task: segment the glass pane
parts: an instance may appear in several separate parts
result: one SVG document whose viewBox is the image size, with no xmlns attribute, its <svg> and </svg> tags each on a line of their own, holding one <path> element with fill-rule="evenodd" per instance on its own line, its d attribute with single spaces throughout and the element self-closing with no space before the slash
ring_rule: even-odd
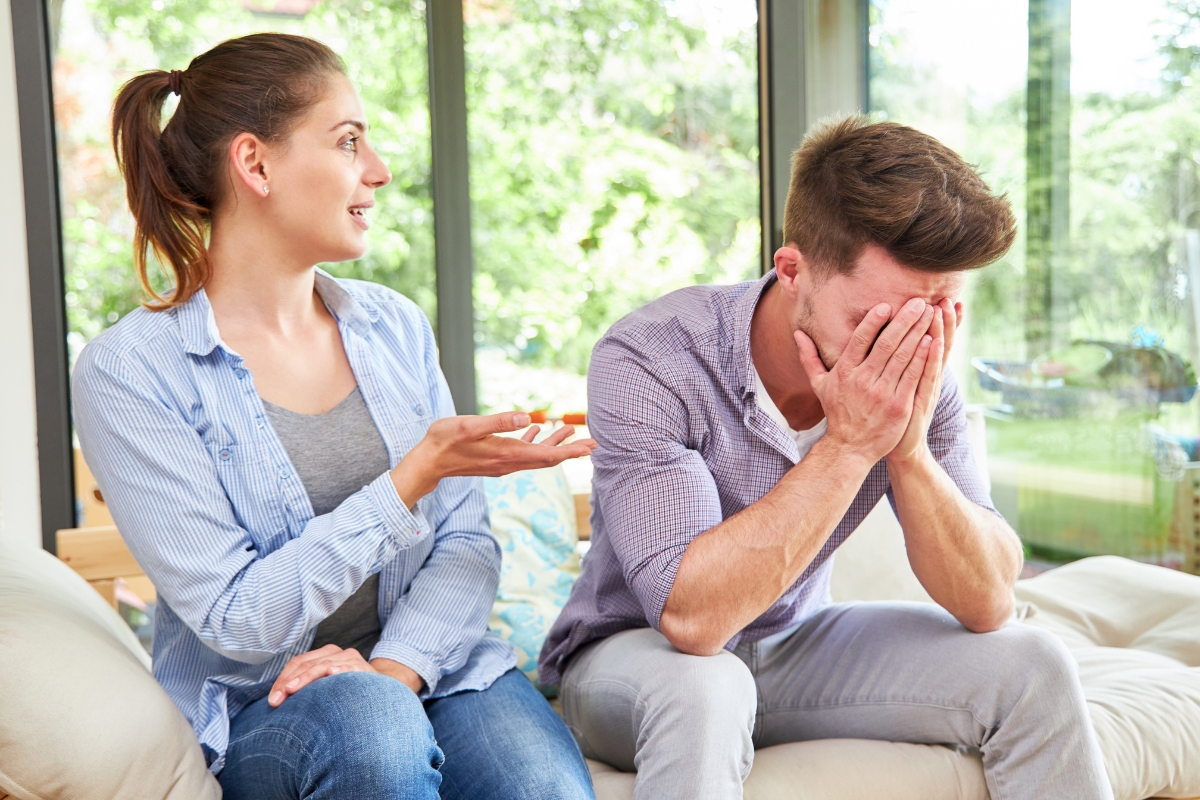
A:
<svg viewBox="0 0 1200 800">
<path fill-rule="evenodd" d="M 1002 262 L 972 275 L 968 299 L 968 338 L 957 346 L 955 367 L 970 401 L 985 405 L 993 500 L 1024 539 L 1035 566 L 1107 552 L 1200 572 L 1195 508 L 1200 464 L 1196 462 L 1200 415 L 1192 366 L 1200 351 L 1196 328 L 1200 307 L 1200 116 L 1199 12 L 1191 5 L 1162 0 L 1143 2 L 1044 0 L 998 3 L 981 0 L 872 0 L 870 101 L 877 114 L 933 133 L 979 166 L 992 187 L 1008 193 L 1021 226 L 1017 242 Z"/>
<path fill-rule="evenodd" d="M 594 342 L 616 319 L 672 289 L 703 282 L 738 282 L 760 272 L 756 4 L 751 0 L 600 0 L 584 3 L 553 3 L 542 0 L 478 0 L 466 3 L 466 28 L 479 403 L 484 412 L 509 408 L 548 409 L 555 414 L 585 411 L 586 368 Z"/>
<path fill-rule="evenodd" d="M 408 0 L 159 0 L 65 0 L 53 4 L 59 24 L 54 32 L 55 117 L 59 154 L 71 361 L 85 343 L 141 303 L 142 295 L 132 267 L 132 223 L 111 147 L 109 113 L 120 83 L 147 69 L 185 69 L 190 59 L 224 39 L 259 31 L 277 31 L 307 35 L 327 43 L 343 56 L 372 122 L 372 141 L 395 175 L 392 184 L 379 193 L 369 253 L 360 261 L 326 266 L 333 274 L 379 281 L 413 298 L 434 320 L 436 307 L 429 183 L 430 156 L 424 3 Z"/>
</svg>

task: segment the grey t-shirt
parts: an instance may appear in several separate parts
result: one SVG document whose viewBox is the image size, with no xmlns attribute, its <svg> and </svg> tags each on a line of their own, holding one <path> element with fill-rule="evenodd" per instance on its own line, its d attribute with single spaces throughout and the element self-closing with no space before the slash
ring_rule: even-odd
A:
<svg viewBox="0 0 1200 800">
<path fill-rule="evenodd" d="M 315 516 L 331 512 L 347 498 L 389 470 L 390 464 L 385 444 L 369 413 L 358 386 L 352 393 L 327 413 L 316 415 L 301 414 L 274 405 L 264 400 L 263 405 L 309 497 Z M 382 632 L 378 612 L 378 574 L 373 574 L 331 615 L 318 625 L 312 649 L 332 643 L 344 648 L 355 648 L 368 659 Z"/>
</svg>

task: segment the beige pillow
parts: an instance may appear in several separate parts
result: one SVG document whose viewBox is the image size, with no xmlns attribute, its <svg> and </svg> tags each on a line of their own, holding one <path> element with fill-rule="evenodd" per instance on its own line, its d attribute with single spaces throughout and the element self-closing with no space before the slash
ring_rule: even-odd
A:
<svg viewBox="0 0 1200 800">
<path fill-rule="evenodd" d="M 843 739 L 810 741 L 778 745 L 757 750 L 751 773 L 744 785 L 745 800 L 858 800 L 865 798 L 884 800 L 989 800 L 979 755 L 945 747 L 880 741 Z M 588 760 L 597 800 L 632 800 L 635 774 L 619 772 L 600 762 Z"/>
<path fill-rule="evenodd" d="M 1018 583 L 1016 592 L 1026 623 L 1054 632 L 1068 645 L 1079 664 L 1081 679 L 1116 800 L 1135 800 L 1151 796 L 1192 798 L 1200 795 L 1200 577 L 1108 556 L 1086 559 Z"/>
<path fill-rule="evenodd" d="M 209 772 L 190 726 L 149 672 L 149 659 L 123 621 L 84 580 L 56 558 L 39 549 L 0 537 L 0 706 L 0 789 L 21 800 L 220 800 L 221 789 Z"/>
</svg>

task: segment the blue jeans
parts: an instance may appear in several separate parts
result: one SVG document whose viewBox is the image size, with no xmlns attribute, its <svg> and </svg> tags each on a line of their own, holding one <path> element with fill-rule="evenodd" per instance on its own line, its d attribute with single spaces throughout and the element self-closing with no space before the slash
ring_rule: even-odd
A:
<svg viewBox="0 0 1200 800">
<path fill-rule="evenodd" d="M 271 709 L 264 698 L 248 706 L 232 720 L 225 767 L 218 777 L 226 800 L 318 800 L 352 798 L 359 800 L 591 800 L 594 796 L 586 764 L 568 729 L 523 674 L 514 669 L 497 679 L 486 691 L 458 693 L 423 705 L 407 687 L 390 677 L 368 673 L 347 673 L 321 678 L 287 699 L 279 708 Z"/>
</svg>

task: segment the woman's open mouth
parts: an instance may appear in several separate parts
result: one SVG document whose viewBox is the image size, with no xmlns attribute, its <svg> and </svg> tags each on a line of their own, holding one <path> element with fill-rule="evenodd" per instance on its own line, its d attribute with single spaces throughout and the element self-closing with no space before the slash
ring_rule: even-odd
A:
<svg viewBox="0 0 1200 800">
<path fill-rule="evenodd" d="M 348 209 L 350 215 L 357 225 L 359 225 L 363 230 L 367 230 L 370 226 L 370 221 L 368 215 L 368 211 L 374 205 L 373 202 L 353 206 Z"/>
</svg>

